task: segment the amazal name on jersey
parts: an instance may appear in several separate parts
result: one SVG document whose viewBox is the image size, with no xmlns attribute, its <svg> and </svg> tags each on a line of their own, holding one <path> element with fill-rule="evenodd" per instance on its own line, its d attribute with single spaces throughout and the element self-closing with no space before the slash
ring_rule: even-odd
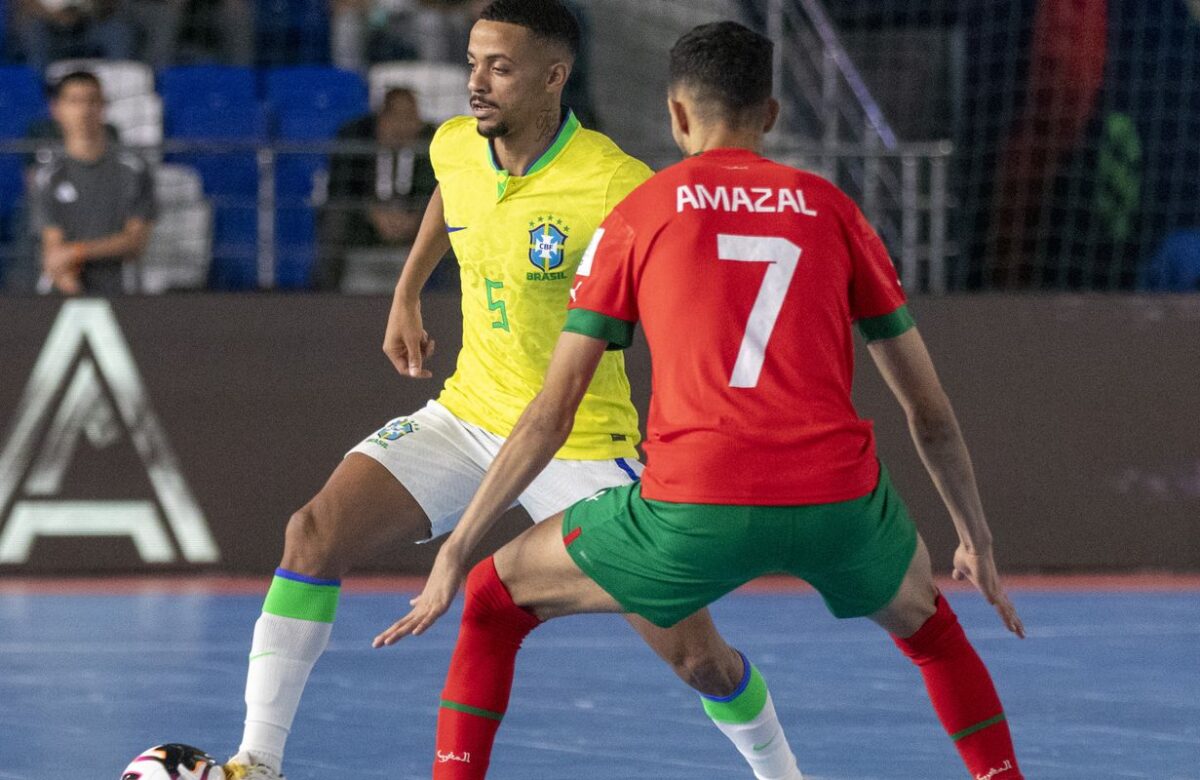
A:
<svg viewBox="0 0 1200 780">
<path fill-rule="evenodd" d="M 757 213 L 782 213 L 791 212 L 812 217 L 818 216 L 818 212 L 807 207 L 803 190 L 797 189 L 758 187 L 737 187 L 715 186 L 710 188 L 700 184 L 678 186 L 676 192 L 676 213 L 683 213 L 685 209 L 722 211 L 731 213 L 742 211 Z"/>
</svg>

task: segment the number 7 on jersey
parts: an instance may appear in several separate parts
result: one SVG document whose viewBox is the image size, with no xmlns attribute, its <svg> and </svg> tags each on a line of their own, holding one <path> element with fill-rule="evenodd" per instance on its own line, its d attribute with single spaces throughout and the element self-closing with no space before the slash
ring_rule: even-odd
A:
<svg viewBox="0 0 1200 780">
<path fill-rule="evenodd" d="M 749 317 L 730 380 L 730 386 L 737 388 L 752 388 L 757 386 L 764 361 L 766 348 L 771 336 L 802 252 L 801 248 L 785 238 L 718 234 L 718 259 L 725 261 L 768 263 L 768 267 Z"/>
</svg>

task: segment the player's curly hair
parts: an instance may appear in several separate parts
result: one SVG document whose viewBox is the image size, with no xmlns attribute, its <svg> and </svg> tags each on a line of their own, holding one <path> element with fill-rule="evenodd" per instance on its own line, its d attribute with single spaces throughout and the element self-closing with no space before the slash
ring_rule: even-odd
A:
<svg viewBox="0 0 1200 780">
<path fill-rule="evenodd" d="M 728 121 L 738 125 L 773 95 L 773 41 L 735 22 L 725 21 L 697 26 L 680 38 L 670 51 L 670 84 L 690 87 L 698 101 L 707 103 Z"/>
<path fill-rule="evenodd" d="M 581 33 L 578 20 L 566 5 L 559 0 L 494 0 L 483 9 L 480 15 L 481 20 L 514 24 L 529 29 L 535 36 L 561 45 L 567 48 L 572 58 L 578 55 L 581 43 Z"/>
</svg>

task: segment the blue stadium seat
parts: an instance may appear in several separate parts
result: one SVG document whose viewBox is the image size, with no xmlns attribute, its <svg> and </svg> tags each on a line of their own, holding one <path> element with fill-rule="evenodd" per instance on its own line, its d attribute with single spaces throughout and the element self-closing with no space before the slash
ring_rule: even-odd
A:
<svg viewBox="0 0 1200 780">
<path fill-rule="evenodd" d="M 31 120 L 46 115 L 47 107 L 43 84 L 35 70 L 22 66 L 0 66 L 0 138 L 24 138 Z"/>
<path fill-rule="evenodd" d="M 273 69 L 266 74 L 264 87 L 267 102 L 274 111 L 276 139 L 293 141 L 314 141 L 332 139 L 343 124 L 368 112 L 367 86 L 364 78 L 353 72 L 318 65 Z M 276 162 L 276 234 L 277 284 L 283 288 L 307 287 L 316 252 L 315 218 L 311 202 L 314 178 L 327 167 L 328 153 L 291 153 L 279 155 Z"/>
<path fill-rule="evenodd" d="M 368 91 L 365 79 L 356 72 L 329 67 L 308 65 L 303 66 L 275 68 L 266 72 L 264 87 L 264 96 L 269 105 L 280 114 L 306 110 L 311 113 L 331 111 L 355 115 L 366 113 L 368 109 Z"/>
<path fill-rule="evenodd" d="M 1170 233 L 1150 262 L 1140 271 L 1139 288 L 1146 290 L 1168 292 L 1200 292 L 1200 229 L 1183 229 Z"/>
<path fill-rule="evenodd" d="M 303 154 L 279 155 L 276 161 L 275 191 L 276 201 L 275 224 L 277 272 L 277 284 L 283 288 L 308 286 L 309 273 L 316 257 L 315 215 L 312 200 L 315 178 L 327 165 L 326 154 Z"/>
<path fill-rule="evenodd" d="M 0 139 L 17 140 L 24 138 L 32 121 L 45 116 L 48 110 L 42 83 L 35 70 L 21 66 L 0 67 Z M 20 197 L 23 187 L 21 172 L 23 165 L 23 154 L 14 153 L 0 155 L 0 211 L 4 210 Z"/>
<path fill-rule="evenodd" d="M 306 202 L 292 198 L 280 201 L 280 206 L 276 213 L 275 227 L 276 231 L 276 285 L 282 289 L 308 289 L 311 285 L 311 275 L 316 256 L 316 223 L 314 211 Z"/>
<path fill-rule="evenodd" d="M 0 140 L 18 140 L 25 137 L 32 121 L 46 116 L 47 108 L 42 82 L 35 70 L 21 66 L 0 67 Z M 17 152 L 0 154 L 0 246 L 0 266 L 5 265 L 4 258 L 12 253 L 20 229 L 20 217 L 24 194 L 24 178 L 22 174 L 25 164 L 25 155 Z"/>
<path fill-rule="evenodd" d="M 329 0 L 255 0 L 256 26 L 256 53 L 258 64 L 265 66 L 328 63 L 330 56 Z"/>
<path fill-rule="evenodd" d="M 256 151 L 247 145 L 266 142 L 268 121 L 257 95 L 257 75 L 252 69 L 220 66 L 190 66 L 166 69 L 158 78 L 164 101 L 164 129 L 167 140 L 217 144 L 213 150 L 186 150 L 168 155 L 169 161 L 190 165 L 199 172 L 214 209 L 213 230 L 213 258 L 209 284 L 219 289 L 251 289 L 257 285 L 258 231 L 258 165 Z M 229 148 L 220 149 L 222 142 L 230 143 Z"/>
<path fill-rule="evenodd" d="M 187 107 L 206 106 L 214 110 L 228 109 L 258 103 L 257 74 L 253 69 L 233 66 L 201 65 L 197 66 L 179 66 L 165 69 L 158 74 L 158 90 L 163 99 L 165 114 Z"/>
</svg>

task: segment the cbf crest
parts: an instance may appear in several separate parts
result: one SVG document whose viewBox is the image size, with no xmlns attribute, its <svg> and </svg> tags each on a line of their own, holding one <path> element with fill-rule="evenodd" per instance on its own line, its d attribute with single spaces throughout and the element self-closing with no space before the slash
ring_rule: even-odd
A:
<svg viewBox="0 0 1200 780">
<path fill-rule="evenodd" d="M 553 215 L 547 215 L 530 221 L 529 235 L 530 239 L 529 260 L 538 271 L 527 274 L 527 281 L 543 281 L 566 278 L 566 272 L 559 270 L 565 259 L 565 244 L 568 238 L 569 228 L 561 218 L 557 218 Z"/>
<path fill-rule="evenodd" d="M 385 449 L 389 447 L 389 442 L 394 442 L 405 436 L 413 433 L 420 429 L 419 424 L 410 418 L 398 418 L 388 423 L 388 425 L 378 431 L 369 439 L 370 443 L 375 444 Z"/>
</svg>

